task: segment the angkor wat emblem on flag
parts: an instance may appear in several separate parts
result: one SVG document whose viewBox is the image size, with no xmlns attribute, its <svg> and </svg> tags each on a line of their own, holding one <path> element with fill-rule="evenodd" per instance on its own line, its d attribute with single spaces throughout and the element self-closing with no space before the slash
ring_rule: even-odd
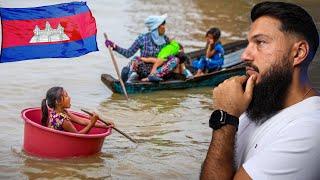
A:
<svg viewBox="0 0 320 180">
<path fill-rule="evenodd" d="M 34 36 L 31 38 L 30 43 L 49 42 L 55 42 L 69 40 L 71 39 L 64 33 L 64 28 L 59 24 L 57 28 L 55 29 L 53 29 L 48 21 L 46 21 L 45 29 L 43 30 L 42 30 L 36 25 L 33 31 L 34 32 Z"/>
</svg>

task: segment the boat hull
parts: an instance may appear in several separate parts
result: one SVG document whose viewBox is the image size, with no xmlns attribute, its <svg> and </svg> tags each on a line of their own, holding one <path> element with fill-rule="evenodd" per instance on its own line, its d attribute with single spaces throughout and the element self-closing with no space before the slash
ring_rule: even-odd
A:
<svg viewBox="0 0 320 180">
<path fill-rule="evenodd" d="M 50 128 L 45 127 L 40 124 L 41 118 L 41 108 L 29 108 L 22 111 L 22 117 L 25 123 L 24 130 L 24 139 L 23 148 L 26 153 L 35 156 L 47 158 L 63 158 L 92 155 L 101 151 L 105 137 L 111 134 L 111 129 L 96 128 L 92 128 L 88 134 L 79 134 L 55 130 Z M 78 130 L 84 127 L 75 123 L 75 126 Z M 86 117 L 85 115 L 74 112 L 70 112 L 84 117 Z"/>
<path fill-rule="evenodd" d="M 217 72 L 218 73 L 211 73 L 203 76 L 188 80 L 173 80 L 155 83 L 153 82 L 125 83 L 126 90 L 128 94 L 138 93 L 142 93 L 151 92 L 159 90 L 164 90 L 183 89 L 199 87 L 212 87 L 216 86 L 225 80 L 231 77 L 239 75 L 245 75 L 245 67 L 239 67 L 235 68 Z M 102 74 L 101 77 L 102 82 L 113 92 L 122 94 L 124 93 L 122 88 L 120 82 L 108 74 Z"/>
</svg>

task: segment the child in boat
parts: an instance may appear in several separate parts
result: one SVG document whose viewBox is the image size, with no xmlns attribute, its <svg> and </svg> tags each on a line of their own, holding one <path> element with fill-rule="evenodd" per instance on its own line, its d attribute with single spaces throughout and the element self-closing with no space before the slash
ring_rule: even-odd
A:
<svg viewBox="0 0 320 180">
<path fill-rule="evenodd" d="M 206 49 L 206 55 L 202 56 L 198 59 L 193 61 L 192 64 L 193 68 L 198 71 L 197 72 L 195 76 L 199 76 L 204 74 L 206 70 L 207 71 L 210 72 L 221 69 L 222 66 L 224 62 L 224 49 L 219 40 L 220 36 L 220 29 L 218 28 L 211 28 L 206 34 L 206 42 L 207 40 Z"/>
<path fill-rule="evenodd" d="M 149 76 L 146 78 L 142 79 L 142 81 L 158 81 L 163 80 L 157 72 L 157 68 L 159 67 L 165 62 L 169 59 L 174 57 L 175 56 L 180 59 L 179 62 L 179 68 L 177 69 L 182 69 L 181 72 L 182 75 L 183 73 L 186 77 L 187 78 L 192 78 L 193 76 L 191 72 L 186 68 L 184 62 L 185 58 L 181 59 L 182 55 L 184 55 L 182 45 L 177 42 L 178 41 L 172 40 L 169 44 L 162 48 L 157 56 L 157 58 L 151 57 L 140 57 L 141 60 L 148 63 L 152 63 L 154 64 L 151 71 Z"/>
<path fill-rule="evenodd" d="M 53 87 L 48 90 L 46 94 L 46 98 L 42 100 L 41 108 L 42 112 L 42 117 L 41 121 L 42 125 L 50 128 L 58 130 L 71 132 L 75 133 L 84 134 L 88 133 L 92 127 L 109 128 L 114 126 L 113 122 L 106 122 L 110 124 L 110 127 L 97 121 L 100 117 L 95 113 L 93 113 L 93 116 L 90 116 L 90 122 L 85 118 L 80 117 L 74 114 L 68 112 L 66 109 L 71 107 L 70 100 L 71 98 L 69 97 L 67 92 L 61 87 Z M 73 122 L 86 126 L 82 130 L 78 131 L 71 122 Z M 49 111 L 48 107 L 52 109 Z"/>
</svg>

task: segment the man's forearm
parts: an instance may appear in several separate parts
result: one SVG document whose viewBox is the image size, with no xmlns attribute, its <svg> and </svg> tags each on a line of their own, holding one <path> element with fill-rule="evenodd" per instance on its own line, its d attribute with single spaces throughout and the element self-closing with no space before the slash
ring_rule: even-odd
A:
<svg viewBox="0 0 320 180">
<path fill-rule="evenodd" d="M 205 160 L 202 166 L 200 177 L 201 180 L 210 179 L 232 179 L 235 173 L 234 162 L 234 147 L 236 128 L 231 125 L 226 125 L 220 129 L 213 131 L 211 143 Z"/>
</svg>

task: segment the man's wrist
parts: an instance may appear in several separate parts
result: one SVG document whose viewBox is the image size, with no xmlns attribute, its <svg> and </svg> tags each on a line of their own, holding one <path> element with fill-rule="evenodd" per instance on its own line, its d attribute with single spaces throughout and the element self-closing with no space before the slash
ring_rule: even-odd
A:
<svg viewBox="0 0 320 180">
<path fill-rule="evenodd" d="M 215 110 L 211 115 L 211 116 L 209 120 L 209 125 L 212 129 L 217 130 L 221 128 L 226 125 L 231 125 L 235 127 L 237 131 L 239 123 L 239 118 L 230 114 L 229 115 L 226 111 L 220 110 Z"/>
</svg>

